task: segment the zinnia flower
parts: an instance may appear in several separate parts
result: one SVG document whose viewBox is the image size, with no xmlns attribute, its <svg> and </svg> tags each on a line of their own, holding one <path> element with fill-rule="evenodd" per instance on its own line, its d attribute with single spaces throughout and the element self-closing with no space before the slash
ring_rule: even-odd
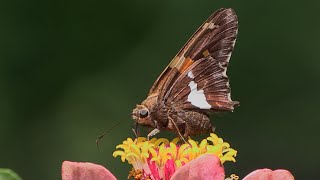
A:
<svg viewBox="0 0 320 180">
<path fill-rule="evenodd" d="M 163 179 L 168 180 L 171 178 L 175 171 L 186 164 L 202 155 L 208 154 L 217 157 L 222 164 L 227 161 L 231 161 L 236 162 L 235 158 L 237 151 L 231 148 L 229 144 L 212 132 L 210 136 L 203 140 L 199 143 L 191 139 L 188 140 L 188 143 L 180 144 L 176 143 L 180 140 L 176 138 L 170 141 L 164 138 L 154 138 L 148 141 L 144 138 L 140 137 L 134 140 L 128 138 L 121 144 L 117 146 L 118 150 L 113 153 L 113 156 L 120 156 L 123 162 L 128 161 L 128 163 L 133 165 L 133 170 L 130 172 L 129 177 L 133 177 L 137 179 L 150 179 L 159 180 Z"/>
<path fill-rule="evenodd" d="M 223 168 L 218 158 L 212 155 L 204 155 L 188 163 L 177 170 L 172 177 L 171 180 L 221 180 L 237 180 L 240 178 L 233 174 L 225 179 L 225 173 Z M 115 176 L 109 171 L 105 168 L 100 165 L 95 164 L 91 163 L 82 163 L 76 162 L 64 161 L 62 165 L 62 180 L 116 180 Z M 285 170 L 277 170 L 273 171 L 269 169 L 258 169 L 246 176 L 243 180 L 294 180 L 293 175 L 289 171 Z"/>
<path fill-rule="evenodd" d="M 235 162 L 237 151 L 231 148 L 229 144 L 212 132 L 210 136 L 203 140 L 199 143 L 191 139 L 187 143 L 179 144 L 177 137 L 171 141 L 164 138 L 154 138 L 148 141 L 146 138 L 140 137 L 136 139 L 127 138 L 123 143 L 117 146 L 117 150 L 113 154 L 114 157 L 120 156 L 122 161 L 126 161 L 133 166 L 133 170 L 129 172 L 128 178 L 132 178 L 138 180 L 191 180 L 195 179 L 200 180 L 237 180 L 240 178 L 233 174 L 226 178 L 223 163 L 228 161 Z M 66 161 L 62 165 L 62 180 L 116 180 L 115 176 L 104 167 L 91 163 L 82 163 Z M 246 176 L 243 180 L 295 180 L 290 172 L 286 170 L 279 170 L 273 171 L 269 169 L 259 169 Z"/>
</svg>

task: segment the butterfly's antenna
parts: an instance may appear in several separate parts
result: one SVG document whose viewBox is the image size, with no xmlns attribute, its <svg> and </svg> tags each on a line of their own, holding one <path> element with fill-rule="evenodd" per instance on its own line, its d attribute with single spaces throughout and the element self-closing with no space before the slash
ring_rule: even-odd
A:
<svg viewBox="0 0 320 180">
<path fill-rule="evenodd" d="M 119 121 L 109 129 L 106 131 L 96 139 L 96 144 L 99 151 L 100 151 L 99 145 L 99 141 L 108 133 L 112 130 L 117 126 L 119 125 L 121 121 Z"/>
</svg>

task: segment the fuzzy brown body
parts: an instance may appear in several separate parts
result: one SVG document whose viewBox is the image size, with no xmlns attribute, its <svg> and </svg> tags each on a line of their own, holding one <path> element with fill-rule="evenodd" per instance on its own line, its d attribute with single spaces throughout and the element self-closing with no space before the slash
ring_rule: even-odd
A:
<svg viewBox="0 0 320 180">
<path fill-rule="evenodd" d="M 187 111 L 181 108 L 180 109 L 181 105 L 177 104 L 165 105 L 165 102 L 157 102 L 158 96 L 157 94 L 153 94 L 149 97 L 144 101 L 143 101 L 141 105 L 147 107 L 150 112 L 150 119 L 146 122 L 141 122 L 141 124 L 145 124 L 151 126 L 160 130 L 164 130 L 176 132 L 177 130 L 171 120 L 176 124 L 180 132 L 184 137 L 188 137 L 190 135 L 195 135 L 212 132 L 213 131 L 213 127 L 210 122 L 208 115 L 202 112 L 194 111 Z M 153 122 L 149 125 L 148 122 Z"/>
<path fill-rule="evenodd" d="M 149 92 L 147 99 L 145 100 L 133 110 L 132 115 L 136 126 L 141 125 L 148 126 L 154 128 L 148 135 L 148 137 L 152 136 L 162 130 L 172 131 L 178 133 L 181 138 L 191 135 L 195 135 L 212 132 L 213 127 L 207 114 L 211 112 L 233 111 L 234 107 L 240 103 L 231 100 L 231 89 L 229 85 L 229 80 L 226 74 L 227 68 L 236 39 L 238 28 L 238 21 L 235 12 L 231 9 L 219 9 L 206 20 L 177 54 L 155 82 Z"/>
<path fill-rule="evenodd" d="M 144 125 L 161 130 L 165 130 L 175 132 L 179 132 L 186 138 L 189 136 L 197 135 L 205 133 L 211 133 L 215 128 L 211 125 L 210 120 L 207 114 L 203 112 L 197 111 L 187 111 L 181 108 L 181 105 L 177 104 L 167 105 L 163 102 L 158 102 L 158 94 L 151 94 L 148 98 L 141 103 L 141 105 L 137 105 L 136 110 L 147 108 L 150 114 L 148 119 L 136 120 L 140 125 Z M 139 111 L 134 111 L 133 116 L 138 117 L 136 116 Z"/>
</svg>

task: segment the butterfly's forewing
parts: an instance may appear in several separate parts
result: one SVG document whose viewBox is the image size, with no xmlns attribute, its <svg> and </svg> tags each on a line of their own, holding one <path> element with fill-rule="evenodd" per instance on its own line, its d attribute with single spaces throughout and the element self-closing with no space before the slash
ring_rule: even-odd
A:
<svg viewBox="0 0 320 180">
<path fill-rule="evenodd" d="M 210 109 L 227 110 L 232 110 L 235 103 L 230 100 L 230 90 L 228 80 L 225 74 L 226 70 L 236 38 L 238 27 L 238 23 L 236 13 L 231 9 L 220 9 L 210 16 L 200 27 L 179 52 L 173 59 L 154 84 L 150 90 L 149 95 L 157 92 L 159 100 L 168 103 L 182 104 L 186 108 Z M 198 98 L 203 99 L 205 96 L 205 103 L 201 105 L 191 101 L 189 98 L 190 92 L 195 95 L 190 98 Z M 192 76 L 188 76 L 189 72 L 193 73 Z"/>
</svg>

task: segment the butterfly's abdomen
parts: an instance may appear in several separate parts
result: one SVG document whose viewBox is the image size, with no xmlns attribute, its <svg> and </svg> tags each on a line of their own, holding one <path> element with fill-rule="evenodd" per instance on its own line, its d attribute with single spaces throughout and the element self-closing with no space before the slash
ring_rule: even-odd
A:
<svg viewBox="0 0 320 180">
<path fill-rule="evenodd" d="M 183 118 L 185 122 L 185 126 L 184 135 L 186 137 L 190 135 L 194 135 L 203 134 L 209 133 L 213 131 L 213 127 L 208 116 L 206 114 L 195 111 L 188 111 L 184 113 L 184 117 Z"/>
</svg>

